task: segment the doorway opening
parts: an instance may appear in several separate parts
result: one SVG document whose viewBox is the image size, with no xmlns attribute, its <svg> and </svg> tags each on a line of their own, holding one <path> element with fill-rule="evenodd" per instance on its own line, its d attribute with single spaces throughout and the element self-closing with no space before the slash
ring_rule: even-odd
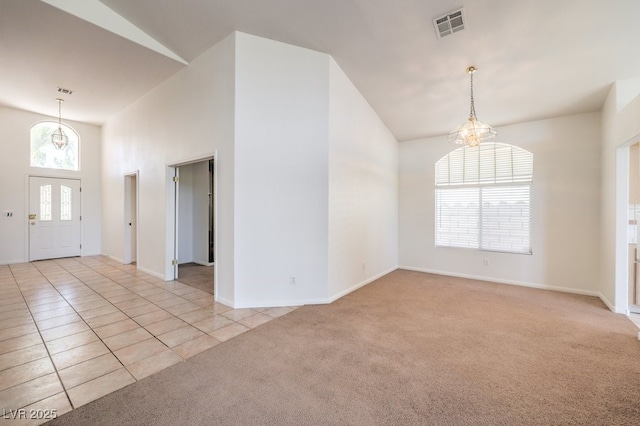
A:
<svg viewBox="0 0 640 426">
<path fill-rule="evenodd" d="M 628 151 L 628 227 L 627 235 L 629 272 L 628 277 L 628 289 L 627 293 L 628 301 L 628 308 L 630 313 L 640 314 L 640 225 L 640 184 L 640 142 L 636 142 L 629 146 Z"/>
<path fill-rule="evenodd" d="M 77 256 L 81 256 L 81 181 L 77 179 L 56 178 L 35 176 L 29 176 L 29 257 L 29 261 Z"/>
<path fill-rule="evenodd" d="M 216 231 L 215 222 L 216 203 L 215 198 L 215 166 L 213 157 L 207 157 L 171 166 L 172 180 L 174 199 L 173 265 L 174 269 L 173 279 L 181 282 L 215 295 L 215 263 L 216 253 L 215 235 Z"/>
<path fill-rule="evenodd" d="M 124 249 L 123 264 L 132 264 L 137 262 L 137 233 L 138 225 L 137 221 L 138 213 L 138 172 L 136 172 L 124 175 L 125 192 L 124 207 Z"/>
</svg>

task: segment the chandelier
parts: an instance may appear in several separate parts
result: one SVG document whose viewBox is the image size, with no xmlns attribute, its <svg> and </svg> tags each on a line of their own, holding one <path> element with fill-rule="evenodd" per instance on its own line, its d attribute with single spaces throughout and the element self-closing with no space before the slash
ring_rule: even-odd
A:
<svg viewBox="0 0 640 426">
<path fill-rule="evenodd" d="M 462 124 L 459 128 L 453 131 L 448 134 L 448 139 L 458 144 L 463 144 L 471 147 L 478 146 L 480 143 L 495 137 L 498 132 L 490 126 L 480 121 L 477 118 L 475 110 L 473 88 L 473 75 L 478 69 L 474 66 L 469 66 L 466 71 L 470 76 L 470 115 L 466 122 Z"/>
<path fill-rule="evenodd" d="M 61 98 L 57 98 L 59 112 L 58 117 L 58 128 L 54 132 L 51 137 L 51 141 L 54 146 L 57 150 L 63 150 L 68 146 L 69 142 L 68 137 L 63 131 L 61 125 L 61 103 L 65 101 Z"/>
</svg>

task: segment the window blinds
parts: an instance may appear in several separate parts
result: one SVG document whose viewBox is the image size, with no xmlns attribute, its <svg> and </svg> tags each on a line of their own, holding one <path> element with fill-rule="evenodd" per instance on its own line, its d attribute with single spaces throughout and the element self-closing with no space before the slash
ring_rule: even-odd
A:
<svg viewBox="0 0 640 426">
<path fill-rule="evenodd" d="M 533 176 L 533 155 L 527 151 L 511 145 L 500 143 L 483 143 L 477 147 L 457 149 L 441 159 L 436 164 L 436 185 L 455 185 L 508 182 L 524 182 L 531 181 Z"/>
<path fill-rule="evenodd" d="M 436 166 L 436 246 L 460 247 L 517 253 L 531 253 L 531 184 L 533 173 L 533 154 L 514 146 L 498 143 L 486 143 L 474 148 L 460 148 L 439 160 Z"/>
</svg>

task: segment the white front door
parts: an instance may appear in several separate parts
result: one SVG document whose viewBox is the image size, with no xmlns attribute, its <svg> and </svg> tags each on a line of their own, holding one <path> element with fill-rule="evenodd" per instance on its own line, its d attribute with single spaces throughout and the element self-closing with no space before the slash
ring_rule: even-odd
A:
<svg viewBox="0 0 640 426">
<path fill-rule="evenodd" d="M 80 219 L 80 180 L 70 179 L 35 177 L 30 177 L 29 216 L 29 241 L 30 261 L 64 257 L 79 256 L 81 252 Z"/>
</svg>

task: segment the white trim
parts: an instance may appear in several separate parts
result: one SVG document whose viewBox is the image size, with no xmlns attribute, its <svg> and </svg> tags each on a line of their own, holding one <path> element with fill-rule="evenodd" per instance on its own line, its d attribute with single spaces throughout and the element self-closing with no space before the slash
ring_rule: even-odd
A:
<svg viewBox="0 0 640 426">
<path fill-rule="evenodd" d="M 218 229 L 218 189 L 217 185 L 218 179 L 218 165 L 219 161 L 218 154 L 218 150 L 215 150 L 212 155 L 213 163 L 213 187 L 211 188 L 212 192 L 213 212 L 213 241 L 214 245 L 213 250 L 213 256 L 214 262 L 211 263 L 214 268 L 214 295 L 218 294 L 218 268 L 215 264 L 218 260 L 218 248 L 219 244 L 218 237 L 219 236 Z"/>
<path fill-rule="evenodd" d="M 393 267 L 385 271 L 375 275 L 347 289 L 327 298 L 322 298 L 286 300 L 282 300 L 275 302 L 271 302 L 268 304 L 255 304 L 250 302 L 239 304 L 233 307 L 237 309 L 242 308 L 257 308 L 284 307 L 308 305 L 315 305 L 330 304 L 342 297 L 398 269 L 397 267 Z M 221 303 L 226 303 L 221 301 Z"/>
<path fill-rule="evenodd" d="M 171 279 L 168 280 L 161 274 L 145 268 L 137 264 L 137 270 L 145 273 L 159 279 L 166 281 L 171 281 Z"/>
<path fill-rule="evenodd" d="M 615 204 L 614 265 L 614 281 L 613 285 L 614 295 L 614 299 L 613 308 L 609 301 L 605 302 L 610 309 L 617 313 L 629 312 L 630 301 L 628 297 L 629 291 L 629 262 L 627 234 L 628 222 L 629 190 L 629 156 L 629 147 L 640 140 L 640 133 L 636 135 L 617 147 L 615 151 L 616 170 L 615 189 L 616 193 Z"/>
<path fill-rule="evenodd" d="M 99 254 L 102 256 L 108 257 L 110 259 L 115 261 L 119 263 L 123 263 L 123 259 L 118 258 L 112 255 L 104 253 Z"/>
<path fill-rule="evenodd" d="M 418 268 L 406 266 L 399 266 L 398 269 L 448 276 L 484 281 L 495 283 L 519 286 L 547 290 L 597 297 L 602 299 L 603 297 L 601 293 L 596 291 L 571 288 L 567 287 L 553 286 L 528 282 L 509 280 L 505 280 L 468 274 L 462 274 L 446 271 L 435 270 L 423 268 Z M 603 301 L 608 307 L 610 307 L 610 303 Z"/>
<path fill-rule="evenodd" d="M 171 281 L 170 280 L 166 280 L 164 276 L 163 275 L 145 268 L 141 266 L 138 264 L 136 264 L 136 269 L 139 271 L 160 279 L 167 281 Z M 101 256 L 105 256 L 112 260 L 116 261 L 123 264 L 123 260 L 114 256 L 107 254 L 102 253 Z"/>
<path fill-rule="evenodd" d="M 213 179 L 214 183 L 213 193 L 214 213 L 214 264 L 218 257 L 217 224 L 217 174 L 218 150 L 180 160 L 170 161 L 166 163 L 167 178 L 167 214 L 165 246 L 165 275 L 162 279 L 169 281 L 177 278 L 177 272 L 179 267 L 171 265 L 173 259 L 178 259 L 178 237 L 177 232 L 178 216 L 179 186 L 173 182 L 173 178 L 179 170 L 179 167 L 211 160 L 214 161 Z M 218 291 L 218 269 L 214 265 L 214 296 Z M 168 172 L 173 170 L 173 174 Z"/>
<path fill-rule="evenodd" d="M 265 303 L 252 303 L 250 302 L 237 304 L 233 304 L 226 299 L 216 300 L 222 303 L 231 306 L 235 309 L 258 308 L 296 307 L 307 305 L 322 305 L 331 303 L 328 299 L 324 298 L 320 298 L 316 299 L 307 299 L 299 300 L 301 299 L 289 300 L 281 300 L 273 302 Z"/>
<path fill-rule="evenodd" d="M 331 303 L 340 298 L 368 284 L 398 269 L 395 265 L 394 267 L 373 276 L 361 282 L 334 295 L 329 297 L 326 303 Z"/>
<path fill-rule="evenodd" d="M 616 309 L 613 304 L 611 304 L 607 298 L 600 292 L 598 292 L 597 295 L 600 299 L 607 307 L 609 310 L 615 313 L 623 314 L 628 315 L 628 309 L 624 309 L 620 310 L 621 309 Z"/>
<path fill-rule="evenodd" d="M 616 178 L 615 187 L 615 209 L 614 258 L 614 283 L 613 304 L 618 309 L 628 309 L 629 303 L 628 297 L 629 287 L 629 268 L 628 229 L 629 197 L 629 147 L 632 141 L 629 141 L 623 146 L 616 148 L 615 155 L 615 172 Z"/>
<path fill-rule="evenodd" d="M 227 299 L 223 297 L 220 297 L 214 293 L 214 298 L 215 302 L 217 302 L 233 308 L 236 309 L 232 300 Z"/>
<path fill-rule="evenodd" d="M 192 263 L 202 266 L 208 267 L 212 267 L 215 266 L 215 262 L 201 262 L 193 261 Z"/>
<path fill-rule="evenodd" d="M 206 153 L 198 156 L 190 157 L 186 158 L 186 159 L 170 161 L 166 163 L 167 167 L 175 167 L 173 168 L 179 167 L 210 160 L 214 159 L 215 162 L 215 154 L 217 154 L 217 150 L 211 153 Z"/>
<path fill-rule="evenodd" d="M 9 265 L 16 264 L 27 263 L 29 262 L 23 259 L 24 260 L 16 260 L 0 261 L 0 265 Z"/>
</svg>

